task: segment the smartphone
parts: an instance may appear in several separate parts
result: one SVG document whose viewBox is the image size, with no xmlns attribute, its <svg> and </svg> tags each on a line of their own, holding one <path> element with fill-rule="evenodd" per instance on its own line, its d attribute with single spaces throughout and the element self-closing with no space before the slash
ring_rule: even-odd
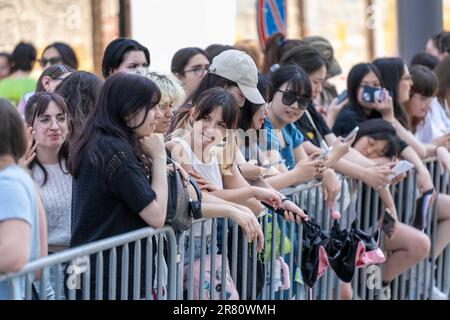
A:
<svg viewBox="0 0 450 320">
<path fill-rule="evenodd" d="M 390 238 L 392 235 L 394 225 L 396 221 L 395 219 L 390 212 L 389 209 L 385 209 L 385 212 L 383 220 L 382 229 L 386 234 Z"/>
<path fill-rule="evenodd" d="M 358 126 L 356 127 L 344 138 L 342 140 L 343 143 L 346 143 L 355 137 L 359 130 L 359 127 Z"/>
<path fill-rule="evenodd" d="M 368 86 L 363 86 L 363 93 L 362 97 L 363 101 L 370 103 L 375 103 L 376 101 L 380 102 L 384 100 L 384 94 L 385 96 L 384 90 L 379 88 Z"/>
<path fill-rule="evenodd" d="M 268 169 L 276 165 L 284 164 L 285 162 L 284 158 L 283 160 L 282 160 L 272 163 L 261 165 L 262 168 L 266 168 Z"/>
<path fill-rule="evenodd" d="M 392 175 L 388 176 L 388 179 L 391 181 L 396 177 L 408 171 L 413 168 L 414 168 L 414 165 L 408 161 L 405 160 L 399 161 L 393 169 L 395 173 Z"/>
<path fill-rule="evenodd" d="M 349 91 L 345 90 L 337 97 L 338 101 L 337 99 L 337 104 L 340 104 L 345 101 L 348 97 L 348 92 Z"/>
</svg>

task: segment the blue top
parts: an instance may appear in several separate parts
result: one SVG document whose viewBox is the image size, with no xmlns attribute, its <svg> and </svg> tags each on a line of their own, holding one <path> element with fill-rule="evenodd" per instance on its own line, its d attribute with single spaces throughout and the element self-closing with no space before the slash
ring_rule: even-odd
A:
<svg viewBox="0 0 450 320">
<path fill-rule="evenodd" d="M 16 165 L 11 165 L 0 171 L 0 223 L 9 220 L 22 220 L 26 222 L 30 225 L 31 229 L 30 246 L 31 248 L 29 261 L 36 260 L 39 256 L 40 247 L 39 228 L 39 218 L 35 186 L 30 176 L 23 169 Z M 18 281 L 10 282 L 0 282 L 0 300 L 15 299 L 25 299 L 25 278 L 23 275 Z M 11 295 L 15 292 L 14 296 Z"/>
<path fill-rule="evenodd" d="M 292 123 L 288 125 L 281 129 L 285 142 L 286 146 L 282 148 L 280 145 L 280 142 L 276 133 L 276 129 L 274 129 L 268 117 L 266 117 L 265 124 L 266 131 L 266 135 L 267 151 L 272 150 L 277 150 L 280 154 L 282 158 L 285 162 L 287 169 L 292 170 L 295 166 L 296 163 L 294 151 L 297 147 L 303 143 L 304 137 L 298 128 Z"/>
</svg>

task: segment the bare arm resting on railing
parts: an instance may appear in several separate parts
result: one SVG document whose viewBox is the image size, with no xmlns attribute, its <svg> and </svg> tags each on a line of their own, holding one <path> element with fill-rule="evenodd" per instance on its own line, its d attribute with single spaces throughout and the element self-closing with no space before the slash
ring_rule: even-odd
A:
<svg viewBox="0 0 450 320">
<path fill-rule="evenodd" d="M 167 177 L 166 155 L 163 140 L 158 134 L 154 134 L 150 137 L 147 137 L 141 140 L 141 144 L 146 155 L 152 159 L 152 182 L 151 186 L 158 197 L 147 206 L 147 207 L 143 209 L 140 215 L 149 225 L 158 228 L 162 228 L 165 222 L 167 209 L 167 199 L 168 195 L 167 192 L 168 188 Z"/>
</svg>

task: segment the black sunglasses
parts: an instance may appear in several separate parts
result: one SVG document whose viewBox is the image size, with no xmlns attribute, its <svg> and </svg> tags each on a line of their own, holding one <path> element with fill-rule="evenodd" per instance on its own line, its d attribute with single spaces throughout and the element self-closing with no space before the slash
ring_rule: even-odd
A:
<svg viewBox="0 0 450 320">
<path fill-rule="evenodd" d="M 282 100 L 283 104 L 290 106 L 296 102 L 297 100 L 298 107 L 299 109 L 304 110 L 305 110 L 311 105 L 312 101 L 309 97 L 305 96 L 306 95 L 297 96 L 294 92 L 290 91 L 276 90 L 278 91 L 282 93 L 283 93 Z"/>
<path fill-rule="evenodd" d="M 47 64 L 53 65 L 60 64 L 62 62 L 62 58 L 60 57 L 53 57 L 49 59 L 42 58 L 39 62 L 40 64 L 43 68 L 47 66 Z"/>
</svg>

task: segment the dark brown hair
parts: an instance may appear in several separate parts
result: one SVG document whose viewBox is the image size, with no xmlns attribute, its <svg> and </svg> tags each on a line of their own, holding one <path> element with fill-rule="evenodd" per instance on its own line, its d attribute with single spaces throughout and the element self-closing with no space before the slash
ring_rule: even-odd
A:
<svg viewBox="0 0 450 320">
<path fill-rule="evenodd" d="M 27 148 L 27 142 L 24 123 L 17 109 L 13 107 L 9 101 L 0 98 L 0 156 L 9 155 L 13 156 L 14 159 L 17 163 L 24 155 Z"/>
<path fill-rule="evenodd" d="M 59 95 L 55 93 L 47 92 L 41 92 L 33 95 L 28 101 L 26 105 L 25 112 L 25 120 L 28 126 L 32 127 L 34 125 L 36 118 L 40 116 L 45 113 L 50 103 L 50 102 L 54 102 L 57 106 L 60 111 L 65 114 L 69 117 L 69 112 L 63 98 Z M 68 135 L 58 153 L 58 159 L 61 170 L 65 173 L 69 173 L 63 168 L 62 164 L 63 160 L 68 160 L 68 147 L 72 129 L 70 121 L 68 119 Z M 44 179 L 42 186 L 46 184 L 48 180 L 48 173 L 45 168 L 42 164 L 37 157 L 29 164 L 29 169 L 31 169 L 36 165 L 43 171 L 44 175 Z"/>
</svg>

